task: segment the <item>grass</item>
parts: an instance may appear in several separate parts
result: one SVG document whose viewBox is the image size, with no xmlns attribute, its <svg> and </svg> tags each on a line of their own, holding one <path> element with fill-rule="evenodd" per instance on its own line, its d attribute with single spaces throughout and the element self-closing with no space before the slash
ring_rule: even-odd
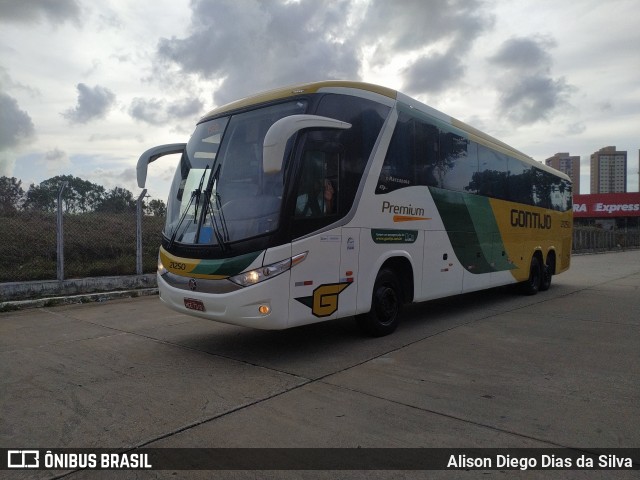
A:
<svg viewBox="0 0 640 480">
<path fill-rule="evenodd" d="M 64 215 L 64 278 L 78 278 L 95 276 L 128 275 L 136 273 L 136 218 L 134 213 L 118 214 L 108 214 L 88 213 L 86 214 Z M 0 237 L 2 241 L 2 255 L 0 255 L 0 282 L 5 282 L 56 279 L 57 270 L 56 235 L 56 218 L 54 214 L 20 212 L 9 216 L 0 217 Z M 155 273 L 157 262 L 157 254 L 161 239 L 161 232 L 165 219 L 160 217 L 144 216 L 142 227 L 143 236 L 142 241 L 143 273 Z"/>
</svg>

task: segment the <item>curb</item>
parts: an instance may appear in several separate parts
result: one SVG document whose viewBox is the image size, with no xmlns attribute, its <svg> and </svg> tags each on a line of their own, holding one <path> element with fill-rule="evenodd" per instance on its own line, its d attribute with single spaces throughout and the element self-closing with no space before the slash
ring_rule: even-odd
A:
<svg viewBox="0 0 640 480">
<path fill-rule="evenodd" d="M 53 297 L 25 300 L 21 300 L 0 302 L 0 312 L 5 312 L 36 308 L 50 307 L 64 305 L 89 303 L 92 302 L 104 302 L 109 300 L 127 298 L 133 298 L 156 295 L 158 294 L 158 288 L 143 288 L 145 289 L 125 290 L 116 291 Z"/>
</svg>

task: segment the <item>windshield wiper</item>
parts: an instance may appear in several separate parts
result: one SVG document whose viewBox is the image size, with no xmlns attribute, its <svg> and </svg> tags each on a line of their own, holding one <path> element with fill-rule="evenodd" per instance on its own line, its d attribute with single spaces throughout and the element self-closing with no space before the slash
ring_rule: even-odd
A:
<svg viewBox="0 0 640 480">
<path fill-rule="evenodd" d="M 198 205 L 200 202 L 200 197 L 202 192 L 202 188 L 207 171 L 209 169 L 209 165 L 207 165 L 200 180 L 199 185 L 197 190 L 193 190 L 190 197 L 189 201 L 181 216 L 179 221 L 174 230 L 168 245 L 167 248 L 170 249 L 173 245 L 175 241 L 177 235 L 185 219 L 190 208 L 195 200 L 194 217 L 194 223 L 197 222 L 198 214 L 197 216 L 198 209 Z"/>
<path fill-rule="evenodd" d="M 200 198 L 205 177 L 208 169 L 209 169 L 209 165 L 207 165 L 204 170 L 203 174 L 200 179 L 198 188 L 197 190 L 193 192 L 196 196 L 196 201 L 194 213 L 194 223 L 196 223 L 198 218 L 198 206 L 200 202 Z"/>
<path fill-rule="evenodd" d="M 218 164 L 215 172 L 210 179 L 206 190 L 205 191 L 205 208 L 211 213 L 211 217 L 214 233 L 222 251 L 225 252 L 229 247 L 229 235 L 224 214 L 222 209 L 221 198 L 217 191 L 217 187 L 221 168 L 221 164 Z M 211 198 L 213 194 L 213 185 L 216 184 L 215 203 L 215 209 L 211 203 Z M 215 212 L 218 211 L 220 225 L 219 227 Z M 203 216 L 206 217 L 206 209 Z"/>
<path fill-rule="evenodd" d="M 216 206 L 219 213 L 221 225 L 222 225 L 222 233 L 226 242 L 229 243 L 229 233 L 227 227 L 226 221 L 222 207 L 222 203 L 220 194 L 216 187 L 215 199 L 216 197 Z M 219 165 L 214 175 L 214 179 L 217 185 L 219 181 L 220 169 L 221 165 Z"/>
</svg>

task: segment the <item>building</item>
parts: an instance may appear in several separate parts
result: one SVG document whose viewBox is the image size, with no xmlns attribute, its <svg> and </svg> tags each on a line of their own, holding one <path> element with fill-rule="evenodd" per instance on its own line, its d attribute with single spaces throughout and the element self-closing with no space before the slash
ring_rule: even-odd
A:
<svg viewBox="0 0 640 480">
<path fill-rule="evenodd" d="M 634 192 L 632 193 L 618 193 L 602 194 L 580 195 L 573 195 L 573 209 L 575 225 L 580 226 L 595 226 L 609 230 L 618 229 L 640 229 L 640 193 Z"/>
<path fill-rule="evenodd" d="M 580 194 L 580 156 L 571 156 L 569 153 L 563 152 L 561 153 L 557 153 L 553 156 L 545 160 L 546 165 L 549 166 L 566 174 L 572 179 L 572 190 L 574 195 Z"/>
<path fill-rule="evenodd" d="M 627 191 L 627 151 L 617 151 L 615 146 L 609 146 L 599 150 L 591 155 L 591 185 L 590 194 L 623 193 Z"/>
</svg>

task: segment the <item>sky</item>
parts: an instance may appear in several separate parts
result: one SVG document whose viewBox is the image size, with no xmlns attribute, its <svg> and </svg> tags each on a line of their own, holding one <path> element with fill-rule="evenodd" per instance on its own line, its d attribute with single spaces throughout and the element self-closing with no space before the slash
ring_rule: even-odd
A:
<svg viewBox="0 0 640 480">
<path fill-rule="evenodd" d="M 302 82 L 331 79 L 360 80 L 396 89 L 488 133 L 542 162 L 559 151 L 581 156 L 581 191 L 589 193 L 589 156 L 598 149 L 614 145 L 628 152 L 628 191 L 638 191 L 640 128 L 640 0 L 395 0 L 102 0 L 0 0 L 0 175 L 21 179 L 23 189 L 54 176 L 70 174 L 110 188 L 121 186 L 139 195 L 134 168 L 141 153 L 154 145 L 187 141 L 199 118 L 212 108 L 261 91 Z M 147 181 L 148 195 L 165 200 L 177 158 L 170 155 L 150 165 Z"/>
</svg>

